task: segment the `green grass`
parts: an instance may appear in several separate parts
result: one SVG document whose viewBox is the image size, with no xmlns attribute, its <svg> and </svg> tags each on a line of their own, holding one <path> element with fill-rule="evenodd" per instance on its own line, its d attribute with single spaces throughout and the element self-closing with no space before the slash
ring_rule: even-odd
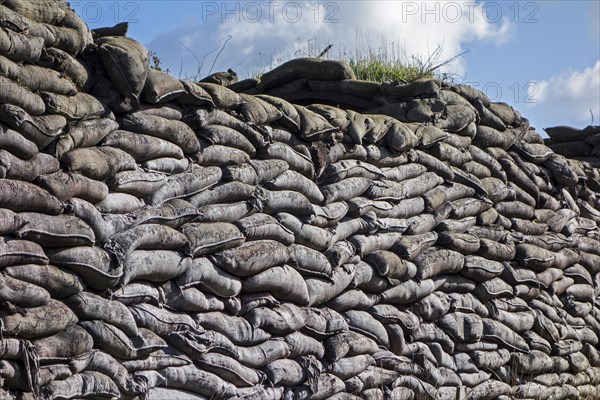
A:
<svg viewBox="0 0 600 400">
<path fill-rule="evenodd" d="M 372 46 L 370 39 L 357 34 L 355 49 L 351 51 L 341 48 L 336 49 L 336 45 L 318 45 L 316 38 L 303 42 L 299 41 L 295 47 L 299 49 L 293 54 L 285 57 L 270 58 L 270 65 L 279 65 L 288 60 L 301 57 L 308 57 L 342 61 L 348 63 L 353 70 L 357 79 L 376 82 L 395 81 L 405 83 L 409 83 L 419 79 L 432 79 L 449 80 L 450 74 L 441 73 L 440 69 L 465 54 L 464 52 L 447 59 L 441 59 L 444 48 L 444 43 L 438 44 L 434 50 L 427 55 L 414 55 L 408 56 L 402 48 L 395 42 L 389 43 L 383 38 L 378 46 Z M 258 79 L 269 67 L 250 73 L 250 77 Z M 267 58 L 264 54 L 260 54 L 261 58 Z"/>
<path fill-rule="evenodd" d="M 372 58 L 358 59 L 351 59 L 347 61 L 350 66 L 359 80 L 363 80 L 377 82 L 395 81 L 406 82 L 410 82 L 424 78 L 434 78 L 433 72 L 424 71 L 417 67 L 413 66 L 408 66 L 398 62 L 386 60 L 388 61 L 379 60 L 376 56 Z"/>
</svg>

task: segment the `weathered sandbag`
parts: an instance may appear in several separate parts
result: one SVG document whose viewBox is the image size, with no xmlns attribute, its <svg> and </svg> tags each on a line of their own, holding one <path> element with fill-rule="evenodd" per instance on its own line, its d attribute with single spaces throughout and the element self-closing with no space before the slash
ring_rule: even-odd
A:
<svg viewBox="0 0 600 400">
<path fill-rule="evenodd" d="M 201 106 L 208 107 L 212 109 L 215 105 L 214 99 L 209 92 L 201 87 L 195 83 L 181 78 L 180 82 L 183 86 L 186 92 L 177 97 L 177 102 L 184 106 Z"/>
<path fill-rule="evenodd" d="M 374 267 L 362 261 L 358 261 L 355 265 L 355 273 L 349 286 L 348 286 L 351 290 L 356 288 L 367 292 L 374 293 L 382 292 L 392 286 L 388 280 L 378 274 Z"/>
<path fill-rule="evenodd" d="M 121 262 L 133 251 L 137 249 L 150 249 L 173 250 L 179 249 L 187 245 L 188 241 L 185 235 L 167 226 L 156 224 L 143 224 L 114 235 L 108 242 L 104 244 L 104 248 L 117 257 L 117 261 Z"/>
<path fill-rule="evenodd" d="M 262 209 L 251 200 L 246 201 L 230 202 L 229 203 L 213 204 L 203 206 L 197 209 L 199 215 L 195 220 L 199 222 L 214 223 L 232 223 L 241 219 L 249 216 Z"/>
<path fill-rule="evenodd" d="M 40 96 L 30 91 L 9 79 L 3 76 L 0 76 L 0 86 L 2 95 L 0 97 L 0 102 L 22 108 L 26 112 L 34 116 L 38 116 L 44 114 L 46 111 L 46 105 Z"/>
<path fill-rule="evenodd" d="M 332 266 L 326 256 L 320 252 L 299 244 L 294 244 L 289 247 L 290 258 L 288 263 L 295 268 L 302 274 L 309 275 L 313 275 L 319 277 L 331 277 L 332 273 Z"/>
<path fill-rule="evenodd" d="M 285 303 L 278 307 L 273 309 L 265 307 L 254 308 L 243 316 L 254 326 L 274 334 L 283 335 L 292 333 L 297 331 L 306 325 L 306 320 L 307 316 L 303 309 L 291 303 Z"/>
<path fill-rule="evenodd" d="M 159 158 L 142 162 L 141 167 L 145 170 L 152 172 L 158 172 L 168 174 L 175 174 L 183 172 L 190 168 L 190 163 L 189 159 L 185 158 L 181 159 L 172 158 L 166 157 L 168 158 Z"/>
<path fill-rule="evenodd" d="M 86 283 L 92 288 L 98 290 L 104 290 L 115 286 L 118 282 L 123 273 L 121 268 L 115 267 L 112 262 L 108 253 L 100 248 L 95 246 L 79 246 L 79 247 L 48 249 L 46 252 L 52 264 L 64 267 L 80 275 Z"/>
<path fill-rule="evenodd" d="M 216 84 L 207 82 L 196 82 L 195 85 L 199 87 L 208 93 L 212 99 L 214 103 L 218 108 L 227 110 L 234 109 L 238 109 L 241 105 L 245 103 L 241 96 L 229 89 L 221 85 Z"/>
<path fill-rule="evenodd" d="M 93 342 L 92 338 L 85 329 L 77 325 L 72 325 L 64 330 L 53 335 L 43 338 L 35 340 L 31 343 L 35 346 L 36 352 L 42 362 L 46 363 L 53 362 L 68 362 L 91 351 L 93 347 Z"/>
<path fill-rule="evenodd" d="M 130 194 L 114 192 L 108 194 L 105 199 L 95 204 L 95 206 L 101 214 L 128 214 L 146 206 L 143 200 Z"/>
<path fill-rule="evenodd" d="M 35 156 L 38 152 L 38 148 L 37 144 L 26 138 L 21 134 L 0 124 L 0 145 L 2 149 L 7 151 L 17 157 L 23 160 L 28 160 Z"/>
<path fill-rule="evenodd" d="M 199 167 L 190 172 L 185 172 L 168 177 L 165 185 L 145 198 L 146 203 L 151 206 L 159 206 L 168 200 L 191 196 L 204 190 L 213 185 L 221 179 L 222 174 L 220 168 L 214 167 Z"/>
<path fill-rule="evenodd" d="M 134 221 L 131 216 L 114 214 L 103 216 L 95 206 L 84 200 L 76 198 L 72 198 L 68 201 L 68 205 L 71 209 L 72 213 L 90 226 L 95 234 L 97 243 L 102 244 L 111 236 L 118 232 L 126 229 L 134 225 Z M 140 208 L 133 213 L 139 212 Z"/>
<path fill-rule="evenodd" d="M 223 166 L 223 179 L 232 183 L 237 182 L 251 186 L 257 185 L 260 181 L 256 171 L 250 163 L 243 163 L 238 165 L 231 165 Z"/>
<path fill-rule="evenodd" d="M 239 111 L 246 122 L 253 123 L 257 125 L 262 125 L 271 123 L 277 120 L 283 116 L 283 114 L 277 107 L 266 101 L 260 98 L 243 93 L 239 93 L 239 95 L 244 102 L 240 107 Z"/>
<path fill-rule="evenodd" d="M 266 143 L 267 138 L 263 132 L 258 130 L 254 127 L 229 114 L 223 110 L 215 108 L 212 109 L 198 108 L 191 114 L 186 115 L 182 120 L 193 129 L 200 129 L 200 128 L 212 125 L 219 125 L 226 126 L 243 134 L 256 148 L 263 147 Z"/>
<path fill-rule="evenodd" d="M 331 203 L 337 201 L 345 201 L 359 196 L 365 192 L 371 185 L 371 181 L 369 178 L 357 177 L 353 177 L 349 178 L 343 179 L 335 183 L 324 186 L 321 189 L 325 197 L 325 203 Z"/>
<path fill-rule="evenodd" d="M 3 237 L 0 241 L 0 266 L 4 267 L 12 265 L 27 264 L 45 265 L 48 264 L 48 258 L 41 247 L 41 246 L 33 242 L 22 240 L 4 240 Z"/>
<path fill-rule="evenodd" d="M 480 341 L 483 334 L 483 327 L 482 318 L 475 314 L 464 313 L 460 312 L 448 313 L 440 319 L 437 323 L 451 338 L 457 342 L 475 342 Z"/>
<path fill-rule="evenodd" d="M 369 198 L 383 200 L 394 200 L 396 201 L 410 198 L 421 195 L 433 188 L 443 183 L 443 178 L 432 172 L 428 172 L 416 178 L 408 179 L 401 182 L 387 181 L 375 182 L 368 188 L 367 195 Z"/>
<path fill-rule="evenodd" d="M 181 389 L 208 397 L 216 397 L 229 398 L 235 396 L 237 389 L 233 384 L 226 381 L 214 374 L 200 369 L 194 365 L 187 365 L 178 367 L 169 367 L 162 370 L 161 373 L 169 384 L 171 388 Z"/>
<path fill-rule="evenodd" d="M 59 158 L 72 149 L 80 147 L 89 147 L 94 146 L 110 133 L 118 128 L 117 122 L 109 118 L 98 118 L 83 121 L 79 121 L 74 125 L 69 128 L 65 135 L 61 135 L 56 145 L 55 156 Z"/>
<path fill-rule="evenodd" d="M 127 372 L 132 373 L 130 372 L 149 370 L 157 370 L 169 367 L 175 367 L 193 364 L 192 362 L 186 355 L 173 351 L 173 349 L 166 348 L 165 350 L 158 350 L 147 356 L 142 356 L 136 360 L 122 360 L 119 364 L 123 366 Z M 96 354 L 100 353 L 102 358 L 112 357 L 105 353 L 95 352 L 92 357 Z"/>
<path fill-rule="evenodd" d="M 522 337 L 500 322 L 487 318 L 483 318 L 483 324 L 484 328 L 482 339 L 497 342 L 500 344 L 521 352 L 525 352 L 529 351 L 529 347 Z"/>
<path fill-rule="evenodd" d="M 307 357 L 314 357 L 319 360 L 323 358 L 324 354 L 324 348 L 321 342 L 311 337 L 298 332 L 294 332 L 286 336 L 284 339 L 290 350 L 290 358 Z"/>
<path fill-rule="evenodd" d="M 8 276 L 0 275 L 0 285 L 2 289 L 0 295 L 0 299 L 4 302 L 6 302 L 18 307 L 39 307 L 48 304 L 50 300 L 50 294 L 43 288 L 25 281 Z"/>
<path fill-rule="evenodd" d="M 415 276 L 416 272 L 416 266 L 409 262 L 403 260 L 397 255 L 392 252 L 383 250 L 379 250 L 368 254 L 362 259 L 374 267 L 379 275 L 386 278 L 402 280 L 409 279 Z"/>
<path fill-rule="evenodd" d="M 495 298 L 502 297 L 510 297 L 514 294 L 514 289 L 507 283 L 499 277 L 496 277 L 491 279 L 484 282 L 478 284 L 474 292 L 475 295 L 482 301 L 487 301 Z"/>
<path fill-rule="evenodd" d="M 337 81 L 347 79 L 355 79 L 354 73 L 347 64 L 335 61 L 310 58 L 299 58 L 287 62 L 261 76 L 258 86 L 261 90 L 265 91 L 271 89 L 300 78 L 306 79 L 327 80 Z"/>
<path fill-rule="evenodd" d="M 246 152 L 232 147 L 220 145 L 209 145 L 206 141 L 201 141 L 200 143 L 203 149 L 201 155 L 203 165 L 208 166 L 217 166 L 222 167 L 232 165 L 241 165 L 250 161 L 250 156 Z"/>
<path fill-rule="evenodd" d="M 138 304 L 146 302 L 150 302 L 153 304 L 160 304 L 159 297 L 164 297 L 165 304 L 172 309 L 188 312 L 206 312 L 231 310 L 232 312 L 236 312 L 234 302 L 227 301 L 213 294 L 206 293 L 195 287 L 191 287 L 184 289 L 179 288 L 172 280 L 161 285 L 161 289 L 164 290 L 164 295 L 159 293 L 157 288 L 140 287 L 141 283 L 132 283 L 124 287 L 129 291 L 124 294 L 118 293 L 121 297 L 121 301 L 133 304 Z"/>
<path fill-rule="evenodd" d="M 359 289 L 349 289 L 334 298 L 326 303 L 326 306 L 331 308 L 339 312 L 342 312 L 354 309 L 357 310 L 367 310 L 369 309 L 379 302 L 379 294 L 366 293 Z"/>
<path fill-rule="evenodd" d="M 413 280 L 408 280 L 386 290 L 381 293 L 381 300 L 383 303 L 396 304 L 407 304 L 412 303 L 432 293 L 436 289 L 436 285 L 434 281 L 430 279 L 425 279 L 418 283 Z"/>
<path fill-rule="evenodd" d="M 314 214 L 307 219 L 310 224 L 320 228 L 335 228 L 341 220 L 348 214 L 349 208 L 348 204 L 342 201 L 338 201 L 322 206 L 312 204 L 313 212 Z"/>
<path fill-rule="evenodd" d="M 294 386 L 304 382 L 307 378 L 308 371 L 298 362 L 290 359 L 280 359 L 274 361 L 263 368 L 268 381 L 275 385 L 279 384 L 287 386 Z"/>
<path fill-rule="evenodd" d="M 304 195 L 310 202 L 317 204 L 321 204 L 325 199 L 318 186 L 314 182 L 298 172 L 292 170 L 288 170 L 279 175 L 274 179 L 268 181 L 263 184 L 264 187 L 271 190 L 285 190 L 296 191 Z"/>
<path fill-rule="evenodd" d="M 318 179 L 324 183 L 329 182 L 333 182 L 347 178 L 356 177 L 360 177 L 372 179 L 380 179 L 386 176 L 382 170 L 372 165 L 356 160 L 342 160 L 327 166 Z M 401 171 L 397 171 L 396 174 L 402 173 Z M 390 172 L 391 177 L 392 172 Z"/>
<path fill-rule="evenodd" d="M 173 143 L 179 146 L 185 154 L 192 154 L 197 153 L 200 149 L 199 141 L 194 132 L 188 125 L 181 121 L 171 120 L 157 116 L 138 113 L 131 113 L 118 119 L 121 129 L 133 132 L 140 133 L 156 137 Z"/>
<path fill-rule="evenodd" d="M 310 300 L 310 305 L 314 306 L 322 304 L 333 298 L 344 291 L 350 284 L 354 276 L 354 265 L 347 264 L 342 266 L 333 268 L 330 279 L 326 279 L 319 277 L 307 277 L 305 278 Z"/>
<path fill-rule="evenodd" d="M 77 319 L 76 315 L 68 307 L 58 300 L 50 300 L 47 304 L 37 307 L 27 308 L 23 314 L 7 314 L 6 311 L 2 311 L 3 334 L 13 336 L 17 336 L 28 339 L 34 339 L 55 334 L 76 323 Z"/>
<path fill-rule="evenodd" d="M 489 239 L 482 238 L 480 241 L 480 248 L 477 254 L 483 257 L 497 261 L 511 261 L 514 257 L 516 253 L 516 248 L 514 242 L 500 243 Z"/>
<path fill-rule="evenodd" d="M 239 317 L 235 317 L 219 312 L 211 312 L 207 313 L 200 313 L 195 315 L 195 319 L 203 328 L 213 330 L 225 336 L 236 345 L 241 345 L 246 346 L 261 343 L 269 339 L 271 335 L 265 331 L 259 328 L 254 328 L 245 318 Z"/>
<path fill-rule="evenodd" d="M 361 234 L 352 236 L 349 240 L 354 246 L 356 250 L 356 253 L 362 257 L 374 251 L 381 250 L 389 250 L 399 241 L 403 234 L 395 231 L 390 233 L 380 233 L 372 235 L 363 235 Z"/>
<path fill-rule="evenodd" d="M 434 285 L 439 291 L 450 294 L 455 293 L 466 294 L 472 292 L 475 288 L 477 286 L 475 282 L 461 275 L 457 274 L 451 274 L 447 275 L 439 275 L 433 279 Z"/>
<path fill-rule="evenodd" d="M 141 92 L 141 97 L 143 101 L 150 103 L 165 103 L 175 99 L 187 92 L 180 80 L 162 71 L 152 68 L 150 68 L 145 82 Z"/>
<path fill-rule="evenodd" d="M 242 289 L 242 285 L 239 279 L 231 275 L 217 267 L 205 258 L 195 258 L 192 262 L 189 268 L 176 278 L 177 285 L 181 288 L 187 288 L 192 286 L 196 286 L 205 292 L 209 292 L 224 297 L 233 297 L 238 295 Z"/>
<path fill-rule="evenodd" d="M 293 391 L 295 398 L 304 400 L 309 399 L 321 400 L 329 398 L 334 395 L 343 391 L 346 385 L 343 381 L 334 375 L 326 373 L 321 373 L 312 385 L 303 385 L 296 387 Z M 314 390 L 310 387 L 314 385 Z"/>
<path fill-rule="evenodd" d="M 61 163 L 68 171 L 81 174 L 91 179 L 102 181 L 122 171 L 136 170 L 136 163 L 132 156 L 125 152 L 119 149 L 104 146 L 99 148 L 85 148 L 75 149 L 65 154 L 61 159 Z"/>
<path fill-rule="evenodd" d="M 123 150 L 130 154 L 138 163 L 157 158 L 170 157 L 178 159 L 182 159 L 184 156 L 182 149 L 175 144 L 166 140 L 153 136 L 121 130 L 114 130 L 102 139 L 102 144 Z"/>
<path fill-rule="evenodd" d="M 318 251 L 322 251 L 328 248 L 332 243 L 333 239 L 333 235 L 331 231 L 308 224 L 302 223 L 300 220 L 290 213 L 281 212 L 274 215 L 278 222 L 294 234 L 295 239 L 295 243 L 304 245 Z"/>
<path fill-rule="evenodd" d="M 55 71 L 35 65 L 20 65 L 0 55 L 0 75 L 20 83 L 33 92 L 47 91 L 65 95 L 74 95 L 77 91 L 75 85 L 68 79 L 62 76 L 59 72 Z"/>
<path fill-rule="evenodd" d="M 58 171 L 60 167 L 57 159 L 45 153 L 38 153 L 28 160 L 22 160 L 11 153 L 2 149 L 0 152 L 0 165 L 5 171 L 4 176 L 5 178 L 25 181 L 33 181 L 37 176 L 45 174 L 50 174 Z"/>
<path fill-rule="evenodd" d="M 555 253 L 540 247 L 530 244 L 520 243 L 516 245 L 516 253 L 514 259 L 519 262 L 522 266 L 526 266 L 536 272 L 542 272 L 554 265 Z"/>
<path fill-rule="evenodd" d="M 426 250 L 420 255 L 414 259 L 417 269 L 416 278 L 422 280 L 430 278 L 442 274 L 457 273 L 463 268 L 464 260 L 464 256 L 458 252 L 441 248 L 432 247 Z"/>
<path fill-rule="evenodd" d="M 6 57 L 16 62 L 35 62 L 40 58 L 44 44 L 44 38 L 33 35 L 27 35 L 2 27 L 0 30 L 0 53 Z"/>
<path fill-rule="evenodd" d="M 243 277 L 254 275 L 275 266 L 285 264 L 289 258 L 289 251 L 286 246 L 272 240 L 260 240 L 247 242 L 237 247 L 219 252 L 210 256 L 210 259 L 219 267 L 236 276 Z"/>
<path fill-rule="evenodd" d="M 508 396 L 512 393 L 512 389 L 510 385 L 506 383 L 492 380 L 481 383 L 474 387 L 472 387 L 467 396 L 466 399 L 472 399 L 491 400 L 497 398 L 504 395 Z"/>
<path fill-rule="evenodd" d="M 18 237 L 16 238 L 32 241 L 48 247 L 64 247 L 86 245 L 93 245 L 95 241 L 95 236 L 93 230 L 85 223 L 77 217 L 66 215 L 53 216 L 41 213 L 21 213 L 20 216 L 28 223 L 14 234 Z"/>
<path fill-rule="evenodd" d="M 231 357 L 216 353 L 207 353 L 199 358 L 197 361 L 200 366 L 205 370 L 213 373 L 238 387 L 247 387 L 256 385 L 261 383 L 264 379 L 263 373 L 244 366 Z"/>
<path fill-rule="evenodd" d="M 457 293 L 464 294 L 472 292 L 476 286 L 475 282 L 459 274 L 449 274 L 445 275 L 440 275 L 434 278 L 433 278 L 435 285 L 434 285 L 438 290 L 448 294 Z"/>
<path fill-rule="evenodd" d="M 54 298 L 60 299 L 66 297 L 76 294 L 82 291 L 84 287 L 81 278 L 77 275 L 66 271 L 54 266 L 46 265 L 27 264 L 23 265 L 10 266 L 2 269 L 7 276 L 42 287 Z"/>
<path fill-rule="evenodd" d="M 66 201 L 73 197 L 77 197 L 95 204 L 105 199 L 108 194 L 108 187 L 103 183 L 78 174 L 59 171 L 55 173 L 38 176 L 36 182 L 39 186 L 46 190 L 61 201 Z"/>
<path fill-rule="evenodd" d="M 464 259 L 464 263 L 463 268 L 460 272 L 462 275 L 477 282 L 484 282 L 499 276 L 503 273 L 505 266 L 500 262 L 473 255 L 467 255 Z"/>
<path fill-rule="evenodd" d="M 26 221 L 21 218 L 18 214 L 10 210 L 6 209 L 0 209 L 0 235 L 5 235 L 13 233 L 25 225 Z"/>
<path fill-rule="evenodd" d="M 428 248 L 435 244 L 438 239 L 438 234 L 434 232 L 414 235 L 405 235 L 399 238 L 393 245 L 392 250 L 401 256 L 409 260 L 413 260 Z"/>
<path fill-rule="evenodd" d="M 110 112 L 108 106 L 95 97 L 83 92 L 79 92 L 75 95 L 69 96 L 47 92 L 42 92 L 41 97 L 45 105 L 46 111 L 55 114 L 61 115 L 70 120 L 80 120 L 86 118 L 91 118 L 96 117 L 98 118 L 107 116 Z M 29 111 L 33 116 L 36 113 Z"/>
<path fill-rule="evenodd" d="M 149 54 L 142 44 L 130 38 L 122 37 L 115 37 L 111 36 L 97 39 L 99 57 L 111 81 L 125 98 L 131 97 L 137 101 L 143 89 L 150 69 L 149 62 Z"/>
<path fill-rule="evenodd" d="M 195 257 L 220 251 L 239 246 L 245 241 L 241 231 L 235 225 L 227 223 L 190 223 L 182 226 L 182 231 L 189 241 L 187 252 Z"/>
<path fill-rule="evenodd" d="M 355 310 L 349 310 L 343 314 L 348 324 L 349 328 L 376 341 L 381 345 L 389 347 L 389 338 L 387 332 L 384 327 L 383 324 L 376 319 L 369 313 L 365 311 Z"/>
<path fill-rule="evenodd" d="M 243 290 L 250 293 L 267 292 L 272 293 L 276 298 L 293 302 L 300 305 L 304 306 L 309 304 L 309 294 L 306 283 L 300 274 L 294 269 L 286 265 L 272 267 L 256 274 L 243 280 L 242 285 Z M 289 282 L 283 288 L 281 282 Z"/>
<path fill-rule="evenodd" d="M 492 371 L 497 369 L 508 363 L 510 360 L 511 356 L 510 352 L 506 349 L 500 349 L 496 351 L 489 351 L 477 350 L 470 353 L 469 355 L 477 367 L 483 370 L 488 371 Z"/>
<path fill-rule="evenodd" d="M 197 322 L 192 317 L 185 313 L 177 313 L 168 311 L 163 308 L 156 307 L 149 304 L 138 304 L 129 306 L 130 311 L 134 318 L 138 327 L 147 329 L 162 337 L 166 337 L 173 332 L 187 331 L 196 332 L 198 328 Z"/>
<path fill-rule="evenodd" d="M 252 157 L 256 154 L 256 149 L 248 139 L 241 133 L 233 129 L 226 126 L 215 125 L 211 125 L 206 127 L 201 128 L 197 133 L 202 139 L 213 145 L 221 145 L 234 148 L 246 152 Z"/>
<path fill-rule="evenodd" d="M 269 144 L 258 151 L 258 157 L 263 160 L 275 159 L 284 161 L 289 164 L 289 168 L 298 172 L 311 180 L 315 176 L 314 165 L 311 159 L 296 151 L 287 144 L 274 142 Z"/>
<path fill-rule="evenodd" d="M 113 380 L 104 374 L 94 371 L 86 371 L 79 374 L 73 375 L 63 380 L 56 380 L 44 386 L 40 390 L 41 398 L 48 399 L 86 397 L 91 395 L 107 397 L 118 397 L 120 393 L 119 389 Z"/>
<path fill-rule="evenodd" d="M 294 234 L 282 225 L 273 217 L 267 214 L 258 213 L 241 219 L 233 223 L 246 238 L 246 240 L 275 240 L 287 245 L 294 243 Z"/>
<path fill-rule="evenodd" d="M 123 273 L 120 278 L 120 282 L 123 286 L 134 280 L 147 280 L 153 282 L 164 282 L 174 278 L 185 272 L 191 265 L 191 259 L 182 257 L 178 252 L 167 250 L 134 250 L 123 259 Z"/>
</svg>

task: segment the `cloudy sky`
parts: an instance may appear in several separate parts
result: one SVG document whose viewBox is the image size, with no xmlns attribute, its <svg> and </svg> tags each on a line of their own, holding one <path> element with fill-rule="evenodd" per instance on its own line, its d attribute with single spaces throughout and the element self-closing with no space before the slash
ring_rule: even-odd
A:
<svg viewBox="0 0 600 400">
<path fill-rule="evenodd" d="M 262 0 L 256 1 L 209 1 L 187 0 L 95 1 L 81 0 L 70 3 L 91 27 L 107 26 L 124 20 L 130 23 L 129 35 L 140 41 L 160 58 L 162 68 L 168 68 L 171 74 L 185 78 L 203 77 L 212 72 L 233 68 L 242 79 L 264 71 L 295 56 L 314 56 L 331 43 L 330 57 L 351 56 L 371 50 L 410 62 L 427 60 L 441 45 L 442 51 L 436 61 L 442 62 L 466 51 L 464 55 L 439 70 L 450 79 L 484 90 L 493 101 L 505 101 L 520 110 L 540 132 L 547 126 L 570 125 L 582 128 L 591 123 L 600 124 L 600 4 L 598 0 L 479 1 L 359 1 L 317 1 Z"/>
</svg>

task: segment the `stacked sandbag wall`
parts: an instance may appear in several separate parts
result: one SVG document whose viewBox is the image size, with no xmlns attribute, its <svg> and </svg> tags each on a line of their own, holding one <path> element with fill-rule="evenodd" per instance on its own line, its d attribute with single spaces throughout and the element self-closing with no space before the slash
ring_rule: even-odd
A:
<svg viewBox="0 0 600 400">
<path fill-rule="evenodd" d="M 90 31 L 62 1 L 3 0 L 0 33 L 0 284 L 0 398 L 35 399 L 115 398 L 126 399 L 396 399 L 592 398 L 600 396 L 600 310 L 596 304 L 600 278 L 597 167 L 585 160 L 569 159 L 552 151 L 517 112 L 468 87 L 429 80 L 408 84 L 378 84 L 356 81 L 346 64 L 307 59 L 297 60 L 265 75 L 260 82 L 239 82 L 229 87 L 181 80 L 148 67 L 148 52 L 119 28 Z M 348 107 L 314 104 L 305 107 L 285 101 L 288 86 L 306 88 L 310 81 L 317 97 Z"/>
</svg>

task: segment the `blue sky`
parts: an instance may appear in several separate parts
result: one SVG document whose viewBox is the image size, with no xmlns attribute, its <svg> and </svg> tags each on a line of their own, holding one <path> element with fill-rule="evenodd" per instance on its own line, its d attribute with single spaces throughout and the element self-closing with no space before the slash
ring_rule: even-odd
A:
<svg viewBox="0 0 600 400">
<path fill-rule="evenodd" d="M 495 101 L 504 101 L 514 106 L 542 133 L 544 127 L 559 125 L 585 126 L 591 123 L 600 124 L 600 0 L 486 1 L 292 1 L 288 0 L 248 1 L 147 0 L 140 1 L 81 0 L 70 3 L 92 28 L 111 25 L 123 21 L 130 21 L 129 34 L 159 56 L 163 68 L 168 68 L 173 75 L 185 78 L 203 77 L 210 72 L 232 68 L 243 78 L 268 69 L 296 55 L 314 55 L 330 44 L 334 44 L 330 54 L 334 56 L 354 54 L 359 49 L 385 50 L 388 54 L 398 54 L 403 60 L 425 59 L 441 44 L 443 49 L 439 62 L 465 51 L 469 52 L 441 70 L 455 81 L 468 83 L 483 90 Z"/>
</svg>

